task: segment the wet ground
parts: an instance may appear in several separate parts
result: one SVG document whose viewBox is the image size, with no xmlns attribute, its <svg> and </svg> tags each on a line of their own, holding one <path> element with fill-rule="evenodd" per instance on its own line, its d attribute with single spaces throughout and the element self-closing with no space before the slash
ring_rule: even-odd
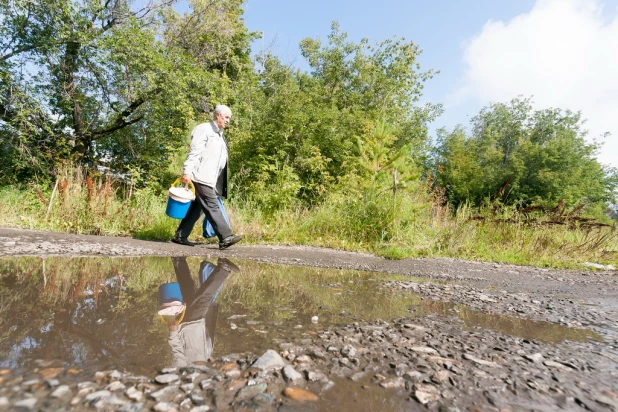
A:
<svg viewBox="0 0 618 412">
<path fill-rule="evenodd" d="M 479 410 L 483 411 L 550 410 L 618 410 L 618 324 L 615 273 L 561 271 L 449 260 L 413 260 L 393 262 L 366 255 L 309 248 L 259 247 L 236 248 L 223 253 L 206 246 L 179 249 L 202 256 L 179 257 L 176 245 L 107 238 L 76 237 L 0 228 L 0 293 L 0 409 L 43 410 L 198 410 Z M 187 304 L 176 332 L 157 315 L 160 285 L 178 282 Z M 174 347 L 174 334 L 191 329 L 189 325 L 199 325 L 201 349 L 197 353 L 186 344 Z M 155 257 L 112 257 L 136 252 Z"/>
</svg>

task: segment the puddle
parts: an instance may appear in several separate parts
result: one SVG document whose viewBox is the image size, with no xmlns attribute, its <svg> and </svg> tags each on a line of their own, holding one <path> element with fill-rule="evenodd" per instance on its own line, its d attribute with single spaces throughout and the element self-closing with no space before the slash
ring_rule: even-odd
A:
<svg viewBox="0 0 618 412">
<path fill-rule="evenodd" d="M 21 257 L 0 259 L 0 367 L 13 369 L 30 368 L 36 359 L 53 360 L 88 371 L 121 368 L 136 374 L 149 374 L 178 360 L 173 356 L 168 342 L 170 332 L 157 313 L 160 285 L 177 281 L 188 306 L 182 314 L 181 329 L 187 331 L 194 323 L 199 330 L 201 352 L 186 355 L 194 358 L 213 356 L 250 351 L 257 354 L 293 337 L 310 339 L 320 330 L 331 325 L 348 324 L 357 320 L 391 319 L 403 316 L 423 316 L 431 313 L 460 317 L 468 328 L 488 328 L 516 336 L 553 342 L 597 338 L 593 332 L 546 323 L 485 314 L 446 302 L 424 301 L 416 294 L 397 295 L 381 293 L 377 287 L 391 276 L 364 272 L 286 266 L 244 261 L 227 262 L 194 258 L 104 258 Z M 349 391 L 361 390 L 352 384 Z M 311 323 L 314 316 L 318 316 L 317 323 Z"/>
<path fill-rule="evenodd" d="M 446 302 L 432 302 L 425 305 L 424 310 L 431 310 L 442 315 L 455 315 L 463 320 L 466 326 L 471 329 L 490 329 L 498 331 L 508 335 L 514 336 L 526 339 L 531 339 L 554 343 L 556 343 L 567 340 L 572 341 L 581 341 L 592 340 L 603 341 L 602 337 L 591 330 L 572 328 L 547 322 L 533 320 L 485 313 L 470 309 L 463 305 L 456 305 Z M 428 304 L 432 308 L 426 308 Z"/>
</svg>

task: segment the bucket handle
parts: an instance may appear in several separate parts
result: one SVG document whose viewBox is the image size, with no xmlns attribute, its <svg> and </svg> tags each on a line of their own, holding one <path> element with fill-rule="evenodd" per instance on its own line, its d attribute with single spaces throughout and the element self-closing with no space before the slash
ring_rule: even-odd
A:
<svg viewBox="0 0 618 412">
<path fill-rule="evenodd" d="M 187 186 L 188 185 L 193 194 L 194 198 L 195 198 L 196 193 L 194 185 L 190 180 L 188 183 L 189 184 L 186 183 L 184 184 L 186 189 Z M 181 182 L 181 178 L 177 178 L 172 184 L 171 186 L 174 186 L 180 183 Z"/>
<path fill-rule="evenodd" d="M 180 324 L 184 318 L 186 311 L 186 305 L 183 305 L 183 310 L 179 319 L 178 320 L 178 324 Z M 169 325 L 166 321 L 163 316 L 159 314 L 159 316 L 161 320 L 165 325 Z"/>
</svg>

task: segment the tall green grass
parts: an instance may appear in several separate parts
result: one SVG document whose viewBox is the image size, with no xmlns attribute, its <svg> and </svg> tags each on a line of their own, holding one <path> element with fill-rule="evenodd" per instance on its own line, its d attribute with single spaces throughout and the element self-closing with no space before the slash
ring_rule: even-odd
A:
<svg viewBox="0 0 618 412">
<path fill-rule="evenodd" d="M 474 210 L 464 205 L 454 212 L 424 185 L 395 193 L 378 189 L 353 190 L 349 188 L 329 193 L 322 202 L 311 208 L 292 206 L 275 210 L 262 208 L 259 200 L 238 198 L 225 203 L 234 231 L 245 235 L 245 243 L 296 244 L 369 252 L 395 259 L 411 257 L 449 257 L 551 267 L 577 267 L 587 261 L 618 265 L 618 231 L 613 227 L 588 228 L 580 226 L 549 225 L 541 220 L 533 222 L 508 210 L 500 211 L 510 219 L 497 219 L 504 216 L 489 216 L 487 211 Z M 145 239 L 165 241 L 171 238 L 179 222 L 165 215 L 166 194 L 146 188 L 134 190 L 105 177 L 91 178 L 82 169 L 66 169 L 60 176 L 53 202 L 49 208 L 52 189 L 6 187 L 0 188 L 0 225 L 41 229 L 75 233 L 135 237 Z M 201 222 L 196 225 L 192 237 L 201 240 Z M 486 213 L 487 219 L 473 220 L 479 214 Z"/>
<path fill-rule="evenodd" d="M 42 189 L 33 185 L 26 188 L 8 186 L 0 188 L 0 224 L 4 225 L 74 233 L 119 236 L 133 236 L 150 239 L 169 240 L 178 223 L 164 215 L 165 199 L 148 188 L 134 190 L 106 177 L 93 178 L 80 168 L 63 170 L 58 176 L 58 183 L 55 191 L 51 188 Z"/>
</svg>

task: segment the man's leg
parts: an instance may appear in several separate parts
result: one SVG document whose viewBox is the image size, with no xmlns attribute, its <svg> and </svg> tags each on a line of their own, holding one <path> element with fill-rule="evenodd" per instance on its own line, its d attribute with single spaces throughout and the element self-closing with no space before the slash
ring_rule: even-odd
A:
<svg viewBox="0 0 618 412">
<path fill-rule="evenodd" d="M 183 302 L 188 306 L 192 303 L 195 296 L 197 290 L 195 282 L 191 276 L 190 270 L 187 262 L 185 257 L 171 257 L 172 261 L 177 280 L 180 286 L 181 292 L 183 298 Z"/>
<path fill-rule="evenodd" d="M 174 239 L 179 240 L 188 238 L 192 231 L 196 223 L 200 217 L 202 212 L 202 208 L 199 200 L 199 196 L 196 192 L 196 199 L 192 202 L 186 215 L 181 221 L 177 230 L 174 236 Z"/>
<path fill-rule="evenodd" d="M 191 305 L 187 306 L 187 311 L 185 315 L 184 321 L 187 322 L 193 321 L 201 318 L 205 316 L 214 300 L 214 299 L 222 288 L 230 272 L 220 265 L 217 265 L 206 281 L 200 287 L 195 294 Z"/>
<path fill-rule="evenodd" d="M 218 197 L 216 194 L 215 189 L 205 185 L 194 182 L 196 193 L 196 201 L 199 201 L 202 210 L 212 225 L 220 241 L 233 235 L 232 231 L 225 219 L 219 205 Z"/>
</svg>

